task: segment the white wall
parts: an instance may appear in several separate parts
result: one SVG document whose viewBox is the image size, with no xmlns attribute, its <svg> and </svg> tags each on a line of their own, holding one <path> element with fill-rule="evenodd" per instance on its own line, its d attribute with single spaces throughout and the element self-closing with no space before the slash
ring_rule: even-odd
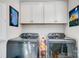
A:
<svg viewBox="0 0 79 59">
<path fill-rule="evenodd" d="M 6 1 L 0 0 L 0 58 L 5 57 L 6 57 L 6 49 L 7 39 L 8 41 L 7 36 L 7 29 L 6 31 L 7 27 L 7 23 L 6 12 L 6 7 L 7 9 L 6 4 L 8 3 L 4 2 Z"/>
<path fill-rule="evenodd" d="M 5 35 L 7 34 L 6 29 L 7 25 L 5 24 L 7 24 L 6 15 L 6 3 L 4 1 L 4 3 L 0 1 L 0 40 L 4 40 L 8 37 Z"/>
<path fill-rule="evenodd" d="M 20 6 L 19 2 L 20 4 L 19 0 L 9 0 L 8 3 L 7 16 L 8 14 L 7 20 L 8 18 L 8 32 L 7 36 L 8 34 L 8 39 L 18 37 L 19 36 L 21 32 L 20 21 L 20 16 L 19 19 L 19 27 L 17 27 L 9 26 L 9 13 L 8 9 L 9 11 L 9 6 L 11 6 L 17 10 L 18 11 L 20 11 L 20 7 L 19 4 Z M 19 13 L 19 15 L 20 15 L 20 14 Z"/>
<path fill-rule="evenodd" d="M 75 39 L 76 39 L 78 47 L 78 58 L 79 56 L 79 26 L 69 27 L 69 24 L 67 24 L 65 32 L 66 35 Z M 78 5 L 79 5 L 79 0 L 69 0 L 68 11 L 72 10 L 72 9 Z M 69 19 L 68 18 L 68 20 L 69 20 Z"/>
<path fill-rule="evenodd" d="M 63 25 L 58 25 L 60 24 L 56 25 L 52 24 L 54 25 L 22 25 L 22 32 L 25 33 L 29 32 L 30 33 L 39 33 L 41 37 L 42 36 L 47 36 L 48 33 L 57 33 L 55 32 L 60 33 L 64 33 L 65 29 L 65 26 Z"/>
<path fill-rule="evenodd" d="M 4 41 L 0 41 L 0 58 L 6 58 L 6 52 L 7 42 L 6 44 L 7 40 L 2 40 Z"/>
<path fill-rule="evenodd" d="M 6 54 L 7 50 L 6 52 L 7 45 L 7 41 L 12 38 L 14 38 L 20 35 L 21 31 L 21 28 L 19 27 L 15 28 L 17 27 L 13 27 L 9 26 L 9 5 L 10 5 L 16 9 L 16 10 L 20 11 L 19 6 L 19 0 L 0 0 L 0 30 L 1 28 L 0 33 L 0 57 L 3 58 L 1 57 L 5 58 L 6 56 Z"/>
<path fill-rule="evenodd" d="M 18 11 L 20 11 L 20 7 L 19 4 L 20 6 L 19 0 L 5 0 L 7 1 L 3 0 L 0 0 L 0 29 L 1 27 L 0 34 L 0 39 L 4 40 L 8 39 L 6 40 L 17 37 L 19 34 L 20 36 L 21 31 L 20 22 L 20 16 L 19 19 L 19 27 L 15 27 L 9 26 L 9 6 L 11 6 L 17 10 Z M 19 15 L 20 15 L 20 14 L 19 13 Z"/>
</svg>

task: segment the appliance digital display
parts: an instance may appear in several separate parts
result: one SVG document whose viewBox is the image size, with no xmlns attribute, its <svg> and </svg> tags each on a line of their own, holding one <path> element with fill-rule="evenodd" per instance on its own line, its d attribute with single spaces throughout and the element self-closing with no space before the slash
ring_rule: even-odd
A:
<svg viewBox="0 0 79 59">
<path fill-rule="evenodd" d="M 78 26 L 79 24 L 79 6 L 76 7 L 69 12 L 69 17 L 70 21 L 69 19 L 69 25 L 70 27 L 74 26 Z"/>
<path fill-rule="evenodd" d="M 9 25 L 11 26 L 18 27 L 19 23 L 19 12 L 15 9 L 13 7 L 9 6 L 10 10 L 9 8 L 10 13 L 9 14 L 10 20 Z"/>
</svg>

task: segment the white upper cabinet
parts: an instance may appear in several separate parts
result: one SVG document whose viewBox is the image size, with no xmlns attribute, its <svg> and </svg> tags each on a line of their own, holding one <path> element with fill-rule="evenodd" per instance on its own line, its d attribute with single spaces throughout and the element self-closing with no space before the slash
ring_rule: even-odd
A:
<svg viewBox="0 0 79 59">
<path fill-rule="evenodd" d="M 43 5 L 40 3 L 32 2 L 28 2 L 26 3 L 22 3 L 21 6 L 21 23 L 42 23 L 43 21 L 43 13 L 42 15 L 43 11 Z"/>
<path fill-rule="evenodd" d="M 32 4 L 30 3 L 21 3 L 21 23 L 28 23 L 32 22 Z"/>
<path fill-rule="evenodd" d="M 67 17 L 68 19 L 67 15 L 68 17 L 67 12 L 67 2 L 63 0 L 55 0 L 57 1 L 47 2 L 26 2 L 21 4 L 21 23 L 67 23 Z"/>
<path fill-rule="evenodd" d="M 32 15 L 33 23 L 43 23 L 43 7 L 42 3 L 38 2 L 37 3 L 33 3 L 32 8 Z"/>
<path fill-rule="evenodd" d="M 55 22 L 56 18 L 56 10 L 55 5 L 55 1 L 53 2 L 48 2 L 44 3 L 44 17 L 45 23 L 51 23 Z"/>
<path fill-rule="evenodd" d="M 56 18 L 57 22 L 62 23 L 66 23 L 67 21 L 67 2 L 63 0 L 64 1 L 60 0 L 58 1 L 56 1 Z"/>
</svg>

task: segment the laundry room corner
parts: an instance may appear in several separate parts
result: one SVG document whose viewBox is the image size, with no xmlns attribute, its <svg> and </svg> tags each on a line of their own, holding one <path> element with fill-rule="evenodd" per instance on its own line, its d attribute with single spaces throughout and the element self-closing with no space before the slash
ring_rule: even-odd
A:
<svg viewBox="0 0 79 59">
<path fill-rule="evenodd" d="M 79 58 L 79 0 L 0 0 L 0 58 Z"/>
</svg>

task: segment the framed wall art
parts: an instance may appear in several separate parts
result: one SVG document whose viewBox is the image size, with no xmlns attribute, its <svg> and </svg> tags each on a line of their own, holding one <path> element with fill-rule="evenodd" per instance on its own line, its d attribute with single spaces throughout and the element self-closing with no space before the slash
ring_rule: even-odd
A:
<svg viewBox="0 0 79 59">
<path fill-rule="evenodd" d="M 10 18 L 9 23 L 10 26 L 18 27 L 19 25 L 19 13 L 16 9 L 11 6 L 9 6 L 9 20 Z"/>
<path fill-rule="evenodd" d="M 69 12 L 69 27 L 78 26 L 79 24 L 79 6 L 77 6 Z"/>
</svg>

